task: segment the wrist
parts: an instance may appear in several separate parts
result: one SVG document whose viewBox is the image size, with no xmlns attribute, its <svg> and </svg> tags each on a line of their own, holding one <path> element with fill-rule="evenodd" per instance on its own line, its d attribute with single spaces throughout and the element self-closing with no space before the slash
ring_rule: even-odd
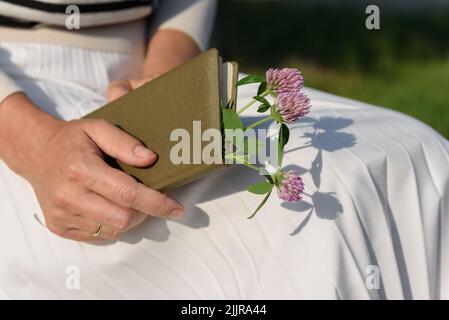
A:
<svg viewBox="0 0 449 320">
<path fill-rule="evenodd" d="M 0 149 L 0 156 L 8 165 L 12 170 L 28 179 L 42 161 L 45 151 L 45 145 L 57 126 L 62 122 L 42 111 L 29 100 L 26 95 L 22 93 L 12 95 L 3 101 L 0 106 L 0 139 L 2 142 Z"/>
<path fill-rule="evenodd" d="M 150 41 L 148 48 L 148 55 L 147 55 L 143 70 L 143 76 L 150 75 L 155 73 L 162 74 L 186 62 L 201 52 L 193 39 L 182 31 L 170 29 L 163 29 L 156 32 Z"/>
<path fill-rule="evenodd" d="M 41 168 L 45 161 L 48 154 L 48 144 L 52 137 L 56 135 L 56 134 L 64 123 L 64 121 L 59 120 L 45 113 L 38 115 L 30 127 L 21 134 L 20 144 L 17 144 L 16 153 L 20 161 L 20 166 L 17 170 L 18 173 L 30 181 L 37 179 L 41 176 Z"/>
</svg>

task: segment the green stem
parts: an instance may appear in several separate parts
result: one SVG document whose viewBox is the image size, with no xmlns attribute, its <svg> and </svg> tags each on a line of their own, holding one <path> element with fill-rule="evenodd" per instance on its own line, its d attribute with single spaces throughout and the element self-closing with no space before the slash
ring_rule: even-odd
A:
<svg viewBox="0 0 449 320">
<path fill-rule="evenodd" d="M 304 192 L 303 191 L 303 195 L 307 196 L 311 198 L 312 198 L 312 195 L 308 193 Z"/>
<path fill-rule="evenodd" d="M 251 106 L 256 102 L 258 101 L 254 99 L 253 100 L 240 109 L 237 113 L 237 114 L 241 115 L 240 114 Z M 258 96 L 264 97 L 269 94 L 269 91 L 268 90 L 264 91 L 261 95 Z"/>
<path fill-rule="evenodd" d="M 260 168 L 254 165 L 250 164 L 246 162 L 243 162 L 243 166 L 244 165 L 259 172 L 260 172 Z"/>
<path fill-rule="evenodd" d="M 249 163 L 243 159 L 239 157 L 236 157 L 235 154 L 231 154 L 233 155 L 226 155 L 227 158 L 231 158 L 233 160 L 238 161 L 238 163 L 242 164 L 252 169 L 258 171 L 256 172 L 260 172 L 261 169 L 258 167 Z"/>
<path fill-rule="evenodd" d="M 271 193 L 272 193 L 273 187 L 272 185 L 272 188 L 270 190 L 266 195 L 255 211 L 252 213 L 253 214 L 246 219 L 252 219 L 257 213 L 264 205 L 268 199 Z"/>
<path fill-rule="evenodd" d="M 246 128 L 245 130 L 253 128 L 262 124 L 273 119 L 272 118 L 270 115 L 269 117 L 267 117 L 255 122 L 247 127 Z"/>
<path fill-rule="evenodd" d="M 284 150 L 283 146 L 281 149 L 279 142 L 279 139 L 278 142 L 278 166 L 281 167 L 282 167 L 283 156 L 284 154 Z"/>
</svg>

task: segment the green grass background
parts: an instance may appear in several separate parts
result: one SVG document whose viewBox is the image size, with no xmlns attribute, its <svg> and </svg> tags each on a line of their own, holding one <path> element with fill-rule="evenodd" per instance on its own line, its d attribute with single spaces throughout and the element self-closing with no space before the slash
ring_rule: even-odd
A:
<svg viewBox="0 0 449 320">
<path fill-rule="evenodd" d="M 449 12 L 443 10 L 413 11 L 381 9 L 381 30 L 370 31 L 365 28 L 365 6 L 345 5 L 344 1 L 338 1 L 335 5 L 305 4 L 300 1 L 276 1 L 220 0 L 218 14 L 212 44 L 218 48 L 224 57 L 238 61 L 243 72 L 263 74 L 267 67 L 281 67 L 288 66 L 300 68 L 306 77 L 306 86 L 394 109 L 406 113 L 424 121 L 449 139 Z"/>
</svg>

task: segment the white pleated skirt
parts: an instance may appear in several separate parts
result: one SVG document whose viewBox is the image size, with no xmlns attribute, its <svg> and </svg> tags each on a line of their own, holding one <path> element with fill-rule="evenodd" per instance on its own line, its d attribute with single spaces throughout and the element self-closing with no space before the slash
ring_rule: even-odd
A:
<svg viewBox="0 0 449 320">
<path fill-rule="evenodd" d="M 187 214 L 180 222 L 150 218 L 116 242 L 81 243 L 56 237 L 33 219 L 33 214 L 42 214 L 31 186 L 0 161 L 0 298 L 11 299 L 261 299 L 430 299 L 449 298 L 449 142 L 428 126 L 403 114 L 312 90 L 305 89 L 312 99 L 313 109 L 307 118 L 291 127 L 291 138 L 284 161 L 287 166 L 300 172 L 306 184 L 306 195 L 303 202 L 294 205 L 282 203 L 274 194 L 254 220 L 245 219 L 262 199 L 245 191 L 246 185 L 259 179 L 251 170 L 237 166 L 217 172 L 173 191 L 170 195 L 185 204 Z M 106 87 L 111 80 L 136 76 L 142 61 L 143 53 L 128 54 L 49 45 L 3 42 L 0 46 L 0 69 L 14 79 L 43 110 L 65 120 L 78 118 L 104 104 Z M 254 88 L 244 86 L 239 93 L 239 105 L 251 99 Z"/>
</svg>

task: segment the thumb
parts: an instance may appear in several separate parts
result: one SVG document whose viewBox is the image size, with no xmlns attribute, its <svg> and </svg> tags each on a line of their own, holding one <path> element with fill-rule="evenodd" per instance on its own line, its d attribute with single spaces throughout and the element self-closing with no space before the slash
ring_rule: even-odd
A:
<svg viewBox="0 0 449 320">
<path fill-rule="evenodd" d="M 157 157 L 155 153 L 144 146 L 140 141 L 108 122 L 101 120 L 92 120 L 84 122 L 84 130 L 88 136 L 92 139 L 103 152 L 112 157 L 127 164 L 138 167 L 143 167 L 151 165 L 156 161 Z"/>
<path fill-rule="evenodd" d="M 132 89 L 136 89 L 147 83 L 153 79 L 151 78 L 143 78 L 141 79 L 131 79 L 129 82 L 130 86 Z"/>
<path fill-rule="evenodd" d="M 119 80 L 111 82 L 107 89 L 107 97 L 108 101 L 112 101 L 117 99 L 126 94 L 132 90 L 132 88 L 129 82 L 124 80 Z"/>
</svg>

